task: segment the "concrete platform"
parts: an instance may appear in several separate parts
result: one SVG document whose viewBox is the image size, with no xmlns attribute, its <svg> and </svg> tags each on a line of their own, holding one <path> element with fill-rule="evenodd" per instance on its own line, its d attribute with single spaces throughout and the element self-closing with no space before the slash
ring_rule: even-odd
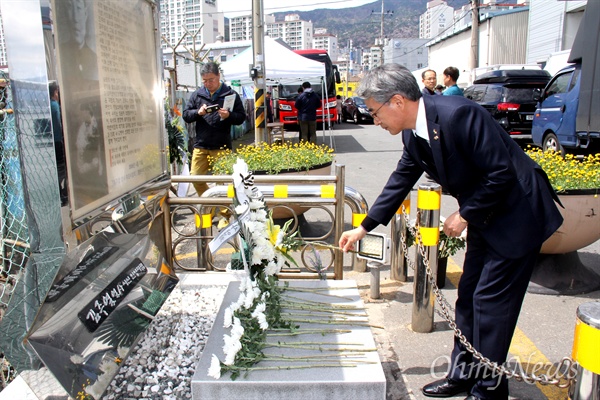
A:
<svg viewBox="0 0 600 400">
<path fill-rule="evenodd" d="M 212 331 L 192 379 L 192 389 L 193 399 L 212 400 L 230 399 L 259 400 L 287 398 L 309 400 L 324 399 L 343 399 L 347 400 L 386 399 L 386 378 L 381 365 L 370 327 L 339 324 L 328 324 L 300 323 L 301 329 L 350 329 L 351 333 L 308 334 L 296 336 L 283 336 L 269 337 L 267 341 L 291 343 L 298 342 L 337 343 L 337 345 L 321 345 L 325 348 L 341 347 L 359 349 L 370 349 L 363 356 L 355 358 L 360 361 L 356 367 L 313 367 L 302 369 L 265 370 L 251 371 L 245 378 L 242 374 L 237 380 L 231 381 L 229 372 L 217 380 L 207 375 L 213 353 L 224 361 L 223 344 L 223 335 L 230 330 L 223 328 L 223 312 L 239 295 L 238 282 L 232 282 L 228 289 L 217 317 Z M 290 286 L 304 288 L 328 288 L 327 291 L 316 293 L 285 292 L 295 297 L 315 301 L 358 306 L 361 310 L 352 312 L 365 317 L 353 319 L 368 321 L 356 285 L 355 281 L 291 281 Z M 273 354 L 283 354 L 289 356 L 333 354 L 335 352 L 281 348 L 267 348 L 264 353 Z M 278 366 L 283 368 L 301 363 L 292 361 L 262 361 L 255 366 Z M 339 357 L 330 357 L 334 360 L 349 360 Z M 303 364 L 314 364 L 318 362 L 305 362 Z"/>
</svg>

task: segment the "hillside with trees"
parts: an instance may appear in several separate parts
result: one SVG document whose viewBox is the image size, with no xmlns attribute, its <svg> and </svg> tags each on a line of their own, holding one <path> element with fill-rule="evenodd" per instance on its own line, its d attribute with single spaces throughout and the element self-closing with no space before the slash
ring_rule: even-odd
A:
<svg viewBox="0 0 600 400">
<path fill-rule="evenodd" d="M 349 39 L 353 41 L 353 47 L 369 47 L 375 43 L 375 39 L 379 38 L 381 29 L 381 1 L 377 1 L 362 6 L 342 9 L 318 9 L 310 11 L 291 11 L 274 13 L 277 21 L 283 21 L 285 16 L 289 14 L 298 14 L 302 20 L 313 21 L 313 28 L 327 28 L 328 32 L 337 36 L 340 48 L 348 47 Z M 426 11 L 427 0 L 384 0 L 384 37 L 406 38 L 419 36 L 419 16 Z M 469 1 L 466 0 L 449 0 L 448 5 L 456 9 Z"/>
</svg>

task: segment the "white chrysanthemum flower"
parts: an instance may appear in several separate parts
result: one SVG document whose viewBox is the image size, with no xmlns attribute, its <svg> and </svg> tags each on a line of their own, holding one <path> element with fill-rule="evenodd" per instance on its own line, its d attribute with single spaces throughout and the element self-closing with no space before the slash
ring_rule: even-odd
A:
<svg viewBox="0 0 600 400">
<path fill-rule="evenodd" d="M 232 303 L 229 308 L 232 310 L 232 314 L 233 313 L 238 310 L 241 306 L 241 303 L 237 302 L 233 303 Z"/>
<path fill-rule="evenodd" d="M 258 210 L 264 208 L 264 204 L 262 201 L 256 200 L 251 200 L 249 204 L 251 210 Z"/>
<path fill-rule="evenodd" d="M 223 326 L 224 328 L 228 328 L 232 325 L 233 319 L 233 312 L 229 306 L 224 312 L 224 321 Z"/>
<path fill-rule="evenodd" d="M 255 312 L 265 312 L 266 308 L 266 304 L 263 302 L 259 302 L 261 303 L 258 303 L 255 309 Z M 261 297 L 262 299 L 262 296 Z"/>
<path fill-rule="evenodd" d="M 265 222 L 266 221 L 268 216 L 267 211 L 263 208 L 259 208 L 261 209 L 256 210 L 254 214 L 256 215 L 256 220 Z"/>
<path fill-rule="evenodd" d="M 238 318 L 238 323 L 236 324 L 234 319 L 234 323 L 232 327 L 231 333 L 231 337 L 234 339 L 239 340 L 243 336 L 244 332 L 244 328 L 241 324 Z"/>
<path fill-rule="evenodd" d="M 261 296 L 261 300 L 262 302 L 266 302 L 266 300 L 270 297 L 270 293 L 268 292 L 263 292 Z"/>
<path fill-rule="evenodd" d="M 211 360 L 211 364 L 208 371 L 208 376 L 211 377 L 215 379 L 219 379 L 221 375 L 221 367 L 220 362 L 218 358 L 215 354 L 213 354 Z"/>
<path fill-rule="evenodd" d="M 267 265 L 265 269 L 265 273 L 267 276 L 271 276 L 276 274 L 280 271 L 280 267 L 278 265 L 275 261 L 270 261 Z"/>
<path fill-rule="evenodd" d="M 246 291 L 247 283 L 247 277 L 244 278 L 240 280 L 239 288 L 240 292 L 244 292 Z"/>
<path fill-rule="evenodd" d="M 243 305 L 245 301 L 245 297 L 246 297 L 244 292 L 240 292 L 238 299 L 236 302 L 238 304 Z"/>
<path fill-rule="evenodd" d="M 253 290 L 253 295 L 254 299 L 259 298 L 261 294 L 261 292 L 260 288 L 256 287 L 254 287 Z"/>
<path fill-rule="evenodd" d="M 246 296 L 245 303 L 244 301 L 244 306 L 246 309 L 250 309 L 252 306 L 256 297 L 257 297 L 254 291 L 253 290 L 249 290 Z"/>
<path fill-rule="evenodd" d="M 260 327 L 263 331 L 268 329 L 269 327 L 269 325 L 267 321 L 266 316 L 264 313 L 259 313 L 256 318 L 257 318 Z"/>
</svg>

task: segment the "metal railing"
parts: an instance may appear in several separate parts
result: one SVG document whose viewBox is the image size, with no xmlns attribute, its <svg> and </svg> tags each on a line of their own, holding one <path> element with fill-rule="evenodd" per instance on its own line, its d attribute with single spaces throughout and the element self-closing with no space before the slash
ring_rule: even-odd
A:
<svg viewBox="0 0 600 400">
<path fill-rule="evenodd" d="M 168 205 L 175 208 L 165 218 L 165 230 L 168 242 L 172 244 L 168 250 L 168 255 L 176 266 L 183 269 L 196 271 L 209 270 L 224 270 L 223 266 L 215 266 L 207 246 L 214 236 L 213 217 L 219 217 L 219 208 L 222 214 L 231 215 L 232 200 L 229 187 L 224 184 L 231 184 L 231 176 L 183 176 L 172 176 L 172 183 L 201 182 L 218 184 L 211 188 L 200 197 L 171 197 L 167 199 Z M 280 209 L 287 210 L 290 218 L 294 219 L 293 229 L 299 229 L 298 214 L 312 208 L 324 209 L 331 219 L 331 228 L 323 235 L 316 237 L 303 237 L 308 242 L 315 242 L 315 248 L 320 242 L 331 239 L 335 247 L 344 229 L 344 205 L 348 204 L 353 213 L 367 213 L 368 206 L 363 196 L 355 190 L 344 186 L 344 165 L 335 165 L 335 175 L 255 175 L 255 184 L 265 196 L 267 206 L 274 210 Z M 305 246 L 300 255 L 300 262 L 309 272 L 287 269 L 280 276 L 286 278 L 318 278 L 323 275 L 312 268 L 305 260 L 310 251 Z M 178 249 L 184 241 L 195 241 L 196 267 L 184 267 L 178 260 Z M 333 266 L 333 273 L 325 273 L 328 278 L 343 279 L 343 253 L 337 249 L 327 249 L 331 254 L 331 261 L 327 267 Z M 185 210 L 194 214 L 195 225 L 184 233 L 176 224 L 177 213 Z M 353 254 L 352 264 L 355 271 L 366 271 L 366 260 L 357 259 Z M 232 251 L 239 251 L 240 243 L 231 243 Z M 281 196 L 280 190 L 285 185 L 285 196 Z M 179 236 L 173 240 L 172 231 Z M 333 213 L 328 208 L 333 207 Z"/>
</svg>

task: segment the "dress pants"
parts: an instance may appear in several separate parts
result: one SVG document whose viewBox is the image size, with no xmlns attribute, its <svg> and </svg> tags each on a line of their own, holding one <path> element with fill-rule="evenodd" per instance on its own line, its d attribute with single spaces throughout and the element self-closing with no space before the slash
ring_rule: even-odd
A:
<svg viewBox="0 0 600 400">
<path fill-rule="evenodd" d="M 458 298 L 456 304 L 456 323 L 461 332 L 474 347 L 486 357 L 499 364 L 505 363 L 520 310 L 540 247 L 522 257 L 515 259 L 508 259 L 497 254 L 483 239 L 477 229 L 469 227 L 463 272 L 458 287 Z M 478 363 L 455 336 L 455 343 L 451 359 L 451 366 L 448 377 L 454 380 L 467 380 L 474 385 L 470 393 L 482 399 L 508 400 L 508 380 Z"/>
</svg>

